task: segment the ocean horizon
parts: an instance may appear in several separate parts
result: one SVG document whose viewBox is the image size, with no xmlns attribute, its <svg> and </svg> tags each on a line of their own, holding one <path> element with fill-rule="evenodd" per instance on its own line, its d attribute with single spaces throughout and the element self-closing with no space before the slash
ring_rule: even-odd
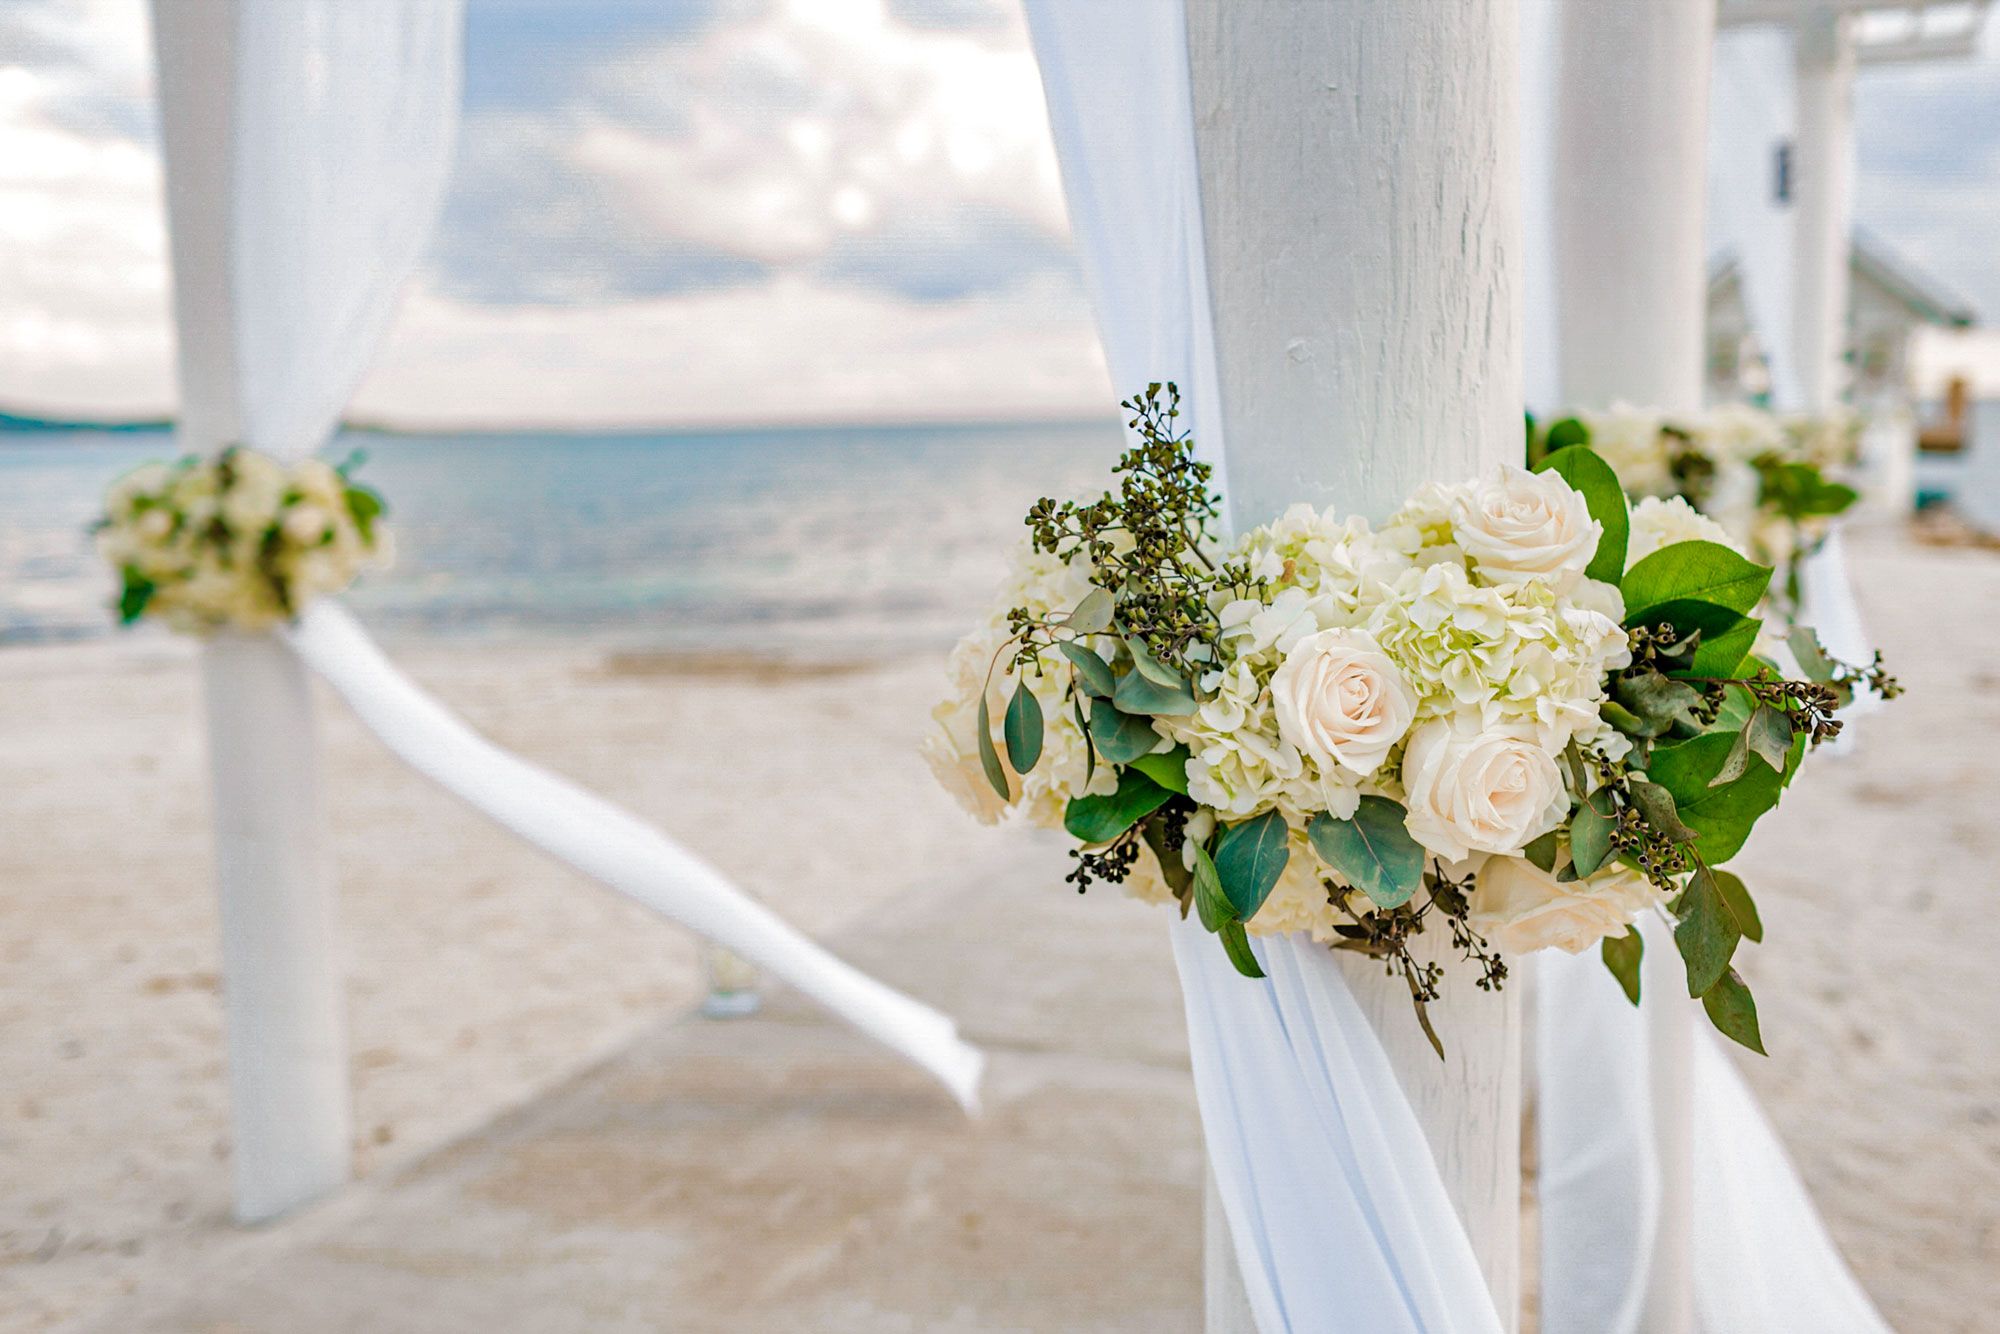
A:
<svg viewBox="0 0 2000 1334">
<path fill-rule="evenodd" d="M 358 450 L 366 457 L 357 475 L 387 496 L 395 556 L 388 569 L 368 571 L 345 598 L 367 624 L 390 638 L 506 639 L 569 636 L 629 649 L 755 652 L 787 657 L 872 657 L 949 644 L 986 605 L 1033 500 L 1103 487 L 1122 440 L 1115 418 L 1102 421 L 753 427 L 710 430 L 439 432 L 342 431 L 321 454 L 336 461 Z M 86 640 L 120 632 L 109 609 L 114 580 L 95 553 L 89 530 L 106 486 L 133 467 L 175 454 L 171 431 L 55 429 L 0 434 L 0 645 Z"/>
</svg>

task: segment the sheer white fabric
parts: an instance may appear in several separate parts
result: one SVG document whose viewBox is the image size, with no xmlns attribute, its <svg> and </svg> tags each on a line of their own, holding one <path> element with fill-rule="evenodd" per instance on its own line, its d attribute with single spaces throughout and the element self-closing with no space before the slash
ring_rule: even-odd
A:
<svg viewBox="0 0 2000 1334">
<path fill-rule="evenodd" d="M 182 441 L 192 451 L 236 441 L 293 458 L 323 446 L 383 337 L 396 302 L 434 223 L 447 175 L 460 100 L 461 0 L 176 0 L 154 7 L 183 383 Z M 320 605 L 285 637 L 304 661 L 329 681 L 398 755 L 496 821 L 605 883 L 750 958 L 935 1075 L 968 1108 L 974 1104 L 983 1057 L 957 1037 L 952 1020 L 867 978 L 801 936 L 661 833 L 479 738 L 403 677 L 338 606 Z"/>
<path fill-rule="evenodd" d="M 1201 928 L 1180 922 L 1173 935 L 1186 1003 L 1193 1065 L 1209 1158 L 1257 1325 L 1261 1331 L 1497 1331 L 1503 1327 L 1460 1220 L 1450 1203 L 1420 1125 L 1339 969 L 1324 948 L 1292 937 L 1255 942 L 1271 981 L 1243 979 Z M 1178 2 L 1119 5 L 1029 0 L 1027 8 L 1075 234 L 1114 382 L 1122 388 L 1153 380 L 1177 380 L 1206 458 L 1223 460 L 1183 15 Z"/>
<path fill-rule="evenodd" d="M 1551 951 L 1534 960 L 1543 1330 L 1548 1334 L 1637 1334 L 1661 1192 L 1661 1168 L 1655 1148 L 1649 1030 L 1593 951 L 1574 957 Z M 1721 1041 L 1697 1018 L 1687 1106 L 1693 1129 L 1693 1302 L 1701 1334 L 1800 1330 L 1869 1334 L 1885 1327 L 1824 1229 L 1789 1159 Z M 1710 245 L 1738 262 L 1752 322 L 1767 350 L 1778 403 L 1792 403 L 1796 385 L 1785 341 L 1790 329 L 1790 218 L 1773 197 L 1776 146 L 1790 132 L 1790 45 L 1774 28 L 1726 31 L 1718 40 L 1713 75 L 1709 179 Z M 1832 628 L 1826 641 L 1866 645 L 1836 535 L 1803 572 L 1808 603 Z M 1529 313 L 1528 379 L 1557 360 L 1555 321 Z M 1530 79 L 1526 123 L 1542 134 L 1552 129 L 1550 81 Z M 1673 962 L 1677 953 L 1664 923 L 1643 923 L 1649 963 Z M 1530 267 L 1553 267 L 1552 236 L 1530 230 Z M 1526 52 L 1535 50 L 1537 23 L 1552 26 L 1552 5 L 1528 5 Z M 1648 969 L 1649 1004 L 1681 1003 L 1678 993 L 1661 996 L 1658 973 Z M 1524 154 L 1531 162 L 1548 148 L 1529 143 Z"/>
<path fill-rule="evenodd" d="M 935 1072 L 967 1110 L 975 1109 L 982 1059 L 977 1051 L 958 1041 L 951 1021 L 826 953 L 766 908 L 740 893 L 711 865 L 628 813 L 481 737 L 392 666 L 344 607 L 327 601 L 311 607 L 283 635 L 294 651 L 342 697 L 362 722 L 413 768 L 510 831 L 601 882 L 686 925 L 779 976 L 892 1049 Z"/>
</svg>

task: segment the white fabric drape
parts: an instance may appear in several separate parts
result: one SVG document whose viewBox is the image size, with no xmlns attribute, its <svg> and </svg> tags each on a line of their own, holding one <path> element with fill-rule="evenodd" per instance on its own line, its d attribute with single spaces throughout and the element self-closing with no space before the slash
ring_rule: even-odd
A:
<svg viewBox="0 0 2000 1334">
<path fill-rule="evenodd" d="M 1662 1186 L 1655 1144 L 1648 1028 L 1593 951 L 1574 957 L 1548 951 L 1534 960 L 1542 1324 L 1545 1334 L 1638 1334 Z M 1788 1157 L 1720 1039 L 1697 1016 L 1687 1109 L 1693 1139 L 1693 1300 L 1700 1334 L 1758 1330 L 1870 1334 L 1887 1328 L 1838 1255 Z M 1768 353 L 1777 402 L 1794 403 L 1796 379 L 1790 359 L 1790 218 L 1774 197 L 1775 148 L 1790 133 L 1790 44 L 1776 28 L 1726 31 L 1717 41 L 1711 98 L 1709 232 L 1712 251 L 1736 259 L 1750 316 Z M 1846 580 L 1837 534 L 1803 572 L 1813 613 L 1831 619 L 1828 645 L 1866 643 Z M 1529 311 L 1528 375 L 1558 361 L 1556 321 Z M 1553 133 L 1553 82 L 1530 79 L 1525 86 L 1530 133 Z M 1529 4 L 1524 52 L 1555 41 L 1553 5 Z M 1529 230 L 1529 269 L 1553 270 L 1552 233 Z M 1670 931 L 1645 926 L 1649 964 L 1676 958 Z M 1659 996 L 1658 971 L 1648 970 L 1649 1004 L 1681 1003 L 1679 994 Z M 1550 150 L 1530 142 L 1523 155 L 1531 163 Z"/>
<path fill-rule="evenodd" d="M 1209 1158 L 1256 1323 L 1261 1331 L 1422 1331 L 1467 1334 L 1503 1328 L 1465 1230 L 1448 1198 L 1420 1125 L 1330 952 L 1301 938 L 1256 941 L 1269 982 L 1245 980 L 1199 927 L 1179 922 L 1173 937 L 1186 1003 L 1193 1067 Z M 1220 465 L 1223 451 L 1182 7 L 1176 0 L 1127 6 L 1028 0 L 1027 8 L 1075 235 L 1114 382 L 1124 391 L 1150 380 L 1177 380 L 1204 456 Z"/>
<path fill-rule="evenodd" d="M 200 452 L 234 441 L 293 458 L 323 446 L 385 333 L 397 299 L 434 225 L 448 171 L 460 96 L 461 0 L 156 0 L 154 16 L 183 384 L 182 443 Z M 302 659 L 329 681 L 402 758 L 500 823 L 606 883 L 755 961 L 934 1074 L 968 1108 L 974 1104 L 983 1057 L 959 1039 L 949 1018 L 865 977 L 798 934 L 659 832 L 482 741 L 401 675 L 338 606 L 320 605 L 285 637 Z"/>
</svg>

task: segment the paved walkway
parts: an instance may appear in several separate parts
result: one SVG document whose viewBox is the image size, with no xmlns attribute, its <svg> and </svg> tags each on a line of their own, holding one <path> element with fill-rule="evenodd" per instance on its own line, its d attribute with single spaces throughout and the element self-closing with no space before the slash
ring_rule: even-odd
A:
<svg viewBox="0 0 2000 1334">
<path fill-rule="evenodd" d="M 95 1326 L 107 1331 L 426 1332 L 1192 1330 L 1200 1310 L 1201 1156 L 1176 985 L 1160 913 L 1097 891 L 1084 900 L 1063 890 L 1061 853 L 1032 844 L 977 883 L 950 889 L 840 946 L 850 959 L 951 1012 L 991 1056 L 983 1117 L 970 1122 L 925 1078 L 791 994 L 777 994 L 760 1017 L 736 1021 L 678 1020 L 473 1135 L 281 1225 L 243 1236 L 163 1302 L 158 1295 Z"/>
</svg>

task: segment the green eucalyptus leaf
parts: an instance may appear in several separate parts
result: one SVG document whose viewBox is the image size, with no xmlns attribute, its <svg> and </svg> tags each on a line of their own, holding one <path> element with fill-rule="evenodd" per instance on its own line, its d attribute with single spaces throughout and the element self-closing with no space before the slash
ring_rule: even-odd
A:
<svg viewBox="0 0 2000 1334">
<path fill-rule="evenodd" d="M 1807 680 L 1823 684 L 1831 682 L 1835 674 L 1835 665 L 1820 643 L 1815 630 L 1809 626 L 1797 626 L 1788 633 L 1787 642 Z"/>
<path fill-rule="evenodd" d="M 1085 597 L 1070 613 L 1063 623 L 1065 628 L 1076 634 L 1092 634 L 1106 631 L 1112 626 L 1115 609 L 1115 597 L 1108 589 L 1097 588 Z"/>
<path fill-rule="evenodd" d="M 1249 945 L 1243 922 L 1233 920 L 1223 924 L 1217 933 L 1230 960 L 1239 973 L 1248 978 L 1261 979 L 1265 976 Z"/>
<path fill-rule="evenodd" d="M 1085 741 L 1086 768 L 1085 783 L 1086 790 L 1093 779 L 1097 760 L 1097 748 L 1090 737 L 1087 717 L 1084 711 L 1081 695 L 1073 694 L 1070 702 L 1073 717 Z"/>
<path fill-rule="evenodd" d="M 1003 730 L 1008 762 L 1016 772 L 1024 775 L 1032 770 L 1038 762 L 1043 749 L 1044 719 L 1040 704 L 1024 676 L 1019 680 L 1007 707 L 1003 721 Z"/>
<path fill-rule="evenodd" d="M 1218 841 L 1214 860 L 1225 893 L 1242 921 L 1251 920 L 1276 885 L 1289 859 L 1288 828 L 1283 816 L 1275 811 L 1226 828 Z"/>
<path fill-rule="evenodd" d="M 1097 699 L 1091 703 L 1088 728 L 1091 740 L 1102 757 L 1114 764 L 1128 764 L 1151 751 L 1158 745 L 1161 739 L 1148 718 L 1123 713 L 1107 700 Z"/>
<path fill-rule="evenodd" d="M 1708 786 L 1714 788 L 1736 781 L 1747 769 L 1750 756 L 1749 739 L 1746 731 L 1740 731 L 1735 734 L 1732 747 L 1721 766 L 1710 780 Z"/>
<path fill-rule="evenodd" d="M 1185 796 L 1188 790 L 1186 766 L 1191 754 L 1185 746 L 1178 746 L 1169 752 L 1144 754 L 1131 761 L 1131 765 L 1171 791 Z"/>
<path fill-rule="evenodd" d="M 1679 599 L 1649 609 L 1641 615 L 1627 617 L 1627 626 L 1669 624 L 1684 638 L 1693 637 L 1697 641 L 1685 661 L 1668 668 L 1668 672 L 1717 677 L 1734 675 L 1754 646 L 1762 622 L 1716 603 L 1697 599 Z"/>
<path fill-rule="evenodd" d="M 1577 807 L 1570 826 L 1571 864 L 1577 875 L 1583 877 L 1595 873 L 1603 864 L 1611 849 L 1611 836 L 1616 820 L 1616 804 L 1609 788 L 1598 788 Z"/>
<path fill-rule="evenodd" d="M 1080 643 L 1065 641 L 1059 645 L 1059 650 L 1070 662 L 1075 670 L 1075 678 L 1082 692 L 1096 698 L 1109 699 L 1116 690 L 1116 678 L 1109 664 L 1093 650 Z"/>
<path fill-rule="evenodd" d="M 1533 840 L 1524 846 L 1520 855 L 1545 873 L 1554 874 L 1560 847 L 1560 842 L 1557 833 L 1553 830 Z M 1309 824 L 1308 832 L 1310 837 L 1311 829 Z"/>
<path fill-rule="evenodd" d="M 1012 801 L 1012 792 L 993 743 L 988 702 L 983 690 L 977 712 L 978 747 L 983 770 L 990 784 L 1003 800 Z"/>
<path fill-rule="evenodd" d="M 1379 906 L 1390 909 L 1407 902 L 1421 885 L 1425 855 L 1422 847 L 1406 828 L 1407 811 L 1398 803 L 1381 795 L 1363 795 L 1352 819 L 1340 820 L 1323 811 L 1308 824 L 1307 835 L 1319 857 Z"/>
<path fill-rule="evenodd" d="M 1641 998 L 1641 966 L 1644 949 L 1643 939 L 1636 929 L 1628 926 L 1623 936 L 1608 936 L 1603 939 L 1600 949 L 1601 958 L 1621 987 L 1631 1004 L 1638 1006 Z"/>
<path fill-rule="evenodd" d="M 1536 467 L 1536 471 L 1554 471 L 1583 497 L 1591 515 L 1602 527 L 1602 535 L 1585 575 L 1617 586 L 1624 573 L 1629 534 L 1629 516 L 1624 491 L 1612 467 L 1586 445 L 1576 444 L 1553 450 Z"/>
<path fill-rule="evenodd" d="M 1677 723 L 1698 729 L 1701 725 L 1698 712 L 1703 702 L 1701 693 L 1685 682 L 1674 680 L 1651 668 L 1639 672 L 1622 675 L 1614 682 L 1614 697 L 1641 720 L 1650 731 L 1645 734 L 1655 736 L 1663 734 Z"/>
<path fill-rule="evenodd" d="M 1176 670 L 1160 662 L 1143 640 L 1137 636 L 1130 636 L 1122 640 L 1132 657 L 1137 673 L 1157 685 L 1172 688 L 1185 686 L 1184 678 Z"/>
<path fill-rule="evenodd" d="M 1198 917 L 1204 928 L 1211 932 L 1219 931 L 1223 925 L 1236 919 L 1235 910 L 1224 893 L 1215 863 L 1205 848 L 1196 847 L 1196 864 L 1193 875 L 1194 894 Z"/>
<path fill-rule="evenodd" d="M 1118 680 L 1112 701 L 1122 712 L 1155 716 L 1180 717 L 1195 714 L 1199 705 L 1187 684 L 1176 679 L 1172 686 L 1163 685 L 1135 669 Z"/>
<path fill-rule="evenodd" d="M 1651 612 L 1672 602 L 1689 601 L 1713 603 L 1740 614 L 1748 614 L 1768 590 L 1772 569 L 1757 565 L 1717 542 L 1693 541 L 1673 544 L 1647 555 L 1626 572 L 1622 586 L 1629 624 L 1650 623 Z"/>
<path fill-rule="evenodd" d="M 1678 922 L 1673 935 L 1685 963 L 1690 997 L 1701 997 L 1724 976 L 1742 933 L 1727 906 L 1710 870 L 1699 863 L 1677 903 Z"/>
<path fill-rule="evenodd" d="M 1739 851 L 1758 818 L 1776 804 L 1783 790 L 1781 775 L 1762 766 L 1748 766 L 1740 778 L 1713 788 L 1709 783 L 1724 766 L 1736 742 L 1733 734 L 1708 732 L 1688 740 L 1656 748 L 1647 761 L 1648 778 L 1672 794 L 1679 820 L 1695 831 L 1697 852 L 1711 865 L 1720 865 Z"/>
<path fill-rule="evenodd" d="M 1740 878 L 1726 871 L 1714 870 L 1712 874 L 1718 893 L 1743 936 L 1755 943 L 1763 940 L 1763 927 L 1753 899 Z"/>
<path fill-rule="evenodd" d="M 1119 786 L 1114 793 L 1072 798 L 1065 811 L 1064 826 L 1070 834 L 1086 844 L 1108 843 L 1168 801 L 1172 794 L 1144 774 L 1130 768 L 1121 770 Z"/>
<path fill-rule="evenodd" d="M 1699 835 L 1681 819 L 1677 801 L 1670 790 L 1658 784 L 1633 777 L 1627 784 L 1627 791 L 1633 803 L 1649 825 L 1671 840 L 1681 843 L 1694 842 Z"/>
<path fill-rule="evenodd" d="M 1729 970 L 1702 998 L 1704 1009 L 1716 1029 L 1739 1044 L 1761 1055 L 1766 1054 L 1761 1038 L 1754 998 L 1735 970 Z"/>
<path fill-rule="evenodd" d="M 1781 774 L 1785 772 L 1793 740 L 1793 729 L 1790 717 L 1787 713 L 1768 704 L 1760 704 L 1753 712 L 1744 731 L 1749 750 L 1765 761 L 1774 772 Z"/>
</svg>

